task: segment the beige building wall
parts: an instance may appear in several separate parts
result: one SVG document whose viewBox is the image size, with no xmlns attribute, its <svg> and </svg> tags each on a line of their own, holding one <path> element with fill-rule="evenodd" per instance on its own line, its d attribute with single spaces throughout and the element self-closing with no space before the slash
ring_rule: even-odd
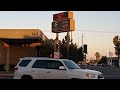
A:
<svg viewBox="0 0 120 90">
<path fill-rule="evenodd" d="M 19 58 L 26 57 L 35 57 L 36 55 L 36 48 L 34 47 L 28 47 L 14 46 L 15 47 L 11 46 L 7 48 L 8 47 L 0 47 L 0 65 L 5 64 L 7 63 L 7 59 L 8 49 L 9 48 L 9 64 L 13 64 L 14 65 L 18 63 L 19 59 Z"/>
</svg>

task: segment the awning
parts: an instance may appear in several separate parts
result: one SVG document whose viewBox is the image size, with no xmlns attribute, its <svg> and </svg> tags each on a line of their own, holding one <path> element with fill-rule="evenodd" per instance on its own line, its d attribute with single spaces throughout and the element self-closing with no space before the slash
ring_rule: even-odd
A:
<svg viewBox="0 0 120 90">
<path fill-rule="evenodd" d="M 10 45 L 17 45 L 26 44 L 30 44 L 39 42 L 42 43 L 44 41 L 40 38 L 26 38 L 20 39 L 6 38 L 0 38 L 0 40 Z"/>
</svg>

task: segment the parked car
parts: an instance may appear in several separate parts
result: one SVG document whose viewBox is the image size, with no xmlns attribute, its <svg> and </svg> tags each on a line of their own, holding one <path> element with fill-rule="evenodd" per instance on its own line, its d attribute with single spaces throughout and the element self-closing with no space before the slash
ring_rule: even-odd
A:
<svg viewBox="0 0 120 90">
<path fill-rule="evenodd" d="M 15 65 L 14 74 L 14 79 L 104 79 L 103 75 L 102 73 L 98 71 L 85 69 L 81 69 L 76 63 L 71 60 L 65 59 L 58 59 L 43 57 L 27 57 L 23 58 L 20 58 L 20 60 L 16 66 Z"/>
</svg>

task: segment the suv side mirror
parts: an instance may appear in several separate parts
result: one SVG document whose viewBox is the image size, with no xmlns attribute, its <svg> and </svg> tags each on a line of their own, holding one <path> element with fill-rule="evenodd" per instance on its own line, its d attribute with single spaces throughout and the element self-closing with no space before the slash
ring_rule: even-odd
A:
<svg viewBox="0 0 120 90">
<path fill-rule="evenodd" d="M 79 67 L 82 65 L 78 64 Z"/>
<path fill-rule="evenodd" d="M 60 71 L 61 70 L 65 70 L 65 67 L 63 66 L 59 66 Z"/>
</svg>

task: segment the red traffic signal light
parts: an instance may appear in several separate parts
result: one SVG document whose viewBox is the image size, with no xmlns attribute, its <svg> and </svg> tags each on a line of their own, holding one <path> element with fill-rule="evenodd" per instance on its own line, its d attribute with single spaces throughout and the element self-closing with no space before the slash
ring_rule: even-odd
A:
<svg viewBox="0 0 120 90">
<path fill-rule="evenodd" d="M 56 47 L 58 50 L 59 46 L 59 43 L 56 43 Z"/>
</svg>

